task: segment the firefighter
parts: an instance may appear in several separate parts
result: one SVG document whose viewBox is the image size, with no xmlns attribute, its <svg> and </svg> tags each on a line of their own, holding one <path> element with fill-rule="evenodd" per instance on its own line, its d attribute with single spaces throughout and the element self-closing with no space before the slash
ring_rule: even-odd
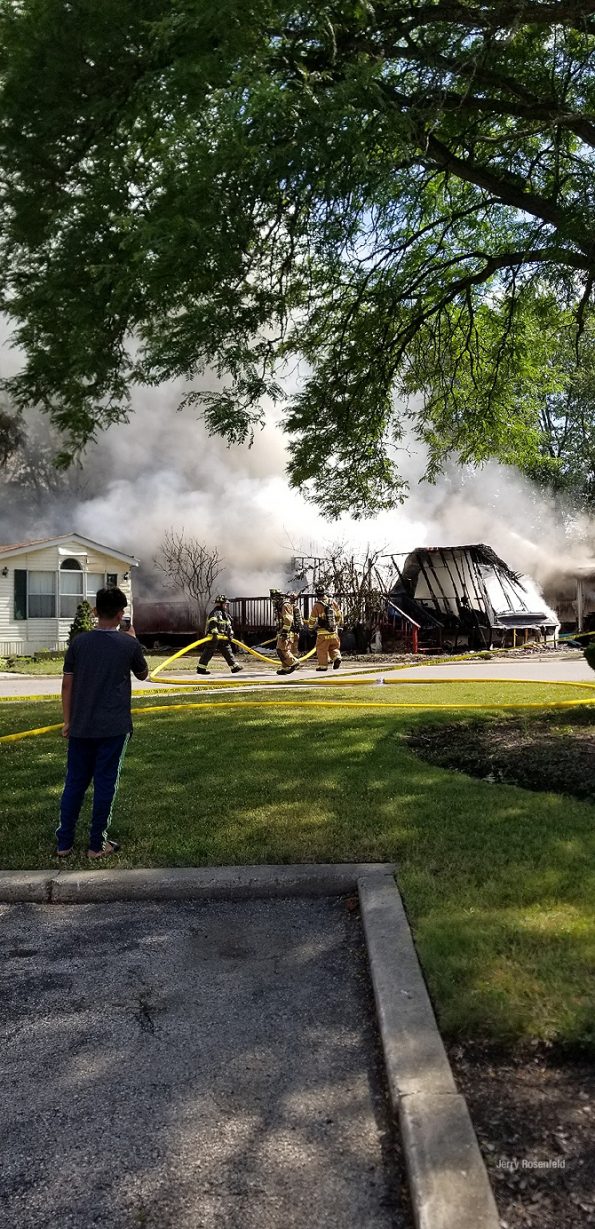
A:
<svg viewBox="0 0 595 1229">
<path fill-rule="evenodd" d="M 318 663 L 317 672 L 327 671 L 330 660 L 335 670 L 341 666 L 341 655 L 339 634 L 342 628 L 343 616 L 338 603 L 321 587 L 316 587 L 315 592 L 316 601 L 308 621 L 308 627 L 317 632 L 316 645 L 316 652 Z"/>
<path fill-rule="evenodd" d="M 229 611 L 228 602 L 225 595 L 218 595 L 215 600 L 215 604 L 206 621 L 205 636 L 211 637 L 204 646 L 197 667 L 197 674 L 207 675 L 211 672 L 206 668 L 212 657 L 219 650 L 234 674 L 240 671 L 244 668 L 236 662 L 232 647 L 233 626 Z"/>
<path fill-rule="evenodd" d="M 277 589 L 272 588 L 270 592 L 270 597 L 273 602 L 275 614 L 277 631 L 276 650 L 281 663 L 281 667 L 276 673 L 280 675 L 289 674 L 299 668 L 300 664 L 296 656 L 298 648 L 299 634 L 303 624 L 301 612 L 297 603 L 298 594 L 294 593 L 284 594 Z"/>
</svg>

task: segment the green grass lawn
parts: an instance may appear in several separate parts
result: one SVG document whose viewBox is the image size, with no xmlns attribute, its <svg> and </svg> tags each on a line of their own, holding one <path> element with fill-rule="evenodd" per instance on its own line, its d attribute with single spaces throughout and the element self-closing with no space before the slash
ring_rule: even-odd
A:
<svg viewBox="0 0 595 1229">
<path fill-rule="evenodd" d="M 36 661 L 32 658 L 22 657 L 15 657 L 8 659 L 0 659 L 0 670 L 10 673 L 29 675 L 37 677 L 53 677 L 62 675 L 64 654 L 57 660 L 40 660 Z M 198 650 L 174 662 L 176 670 L 195 670 L 198 660 Z M 151 671 L 166 660 L 166 656 L 147 653 L 146 658 Z"/>
<path fill-rule="evenodd" d="M 584 697 L 586 693 L 569 688 L 498 683 L 489 687 L 468 682 L 458 685 L 326 687 L 292 693 L 290 705 L 280 693 L 261 692 L 268 706 L 252 707 L 236 692 L 203 699 L 201 706 L 142 715 L 142 707 L 180 704 L 180 697 L 136 699 L 135 734 L 123 772 L 112 831 L 124 842 L 118 866 L 155 866 L 318 861 L 393 861 L 442 1029 L 447 1036 L 494 1038 L 508 1043 L 532 1037 L 595 1048 L 595 834 L 593 806 L 575 799 L 488 783 L 421 762 L 404 743 L 406 733 L 416 721 L 452 721 L 458 710 L 449 707 L 434 713 L 386 708 L 392 702 L 451 704 L 455 701 L 490 704 Z M 51 866 L 52 837 L 63 780 L 65 745 L 58 735 L 0 744 L 0 845 L 3 868 Z M 0 733 L 50 724 L 60 719 L 57 702 L 0 704 Z M 328 708 L 309 705 L 313 699 L 338 702 Z M 84 848 L 86 813 L 81 820 L 80 846 Z M 349 708 L 368 700 L 379 708 Z M 82 857 L 69 865 L 87 868 Z"/>
</svg>

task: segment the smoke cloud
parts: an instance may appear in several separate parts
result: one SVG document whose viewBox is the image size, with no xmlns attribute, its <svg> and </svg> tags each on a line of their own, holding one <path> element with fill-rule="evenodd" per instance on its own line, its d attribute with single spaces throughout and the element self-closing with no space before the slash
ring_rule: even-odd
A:
<svg viewBox="0 0 595 1229">
<path fill-rule="evenodd" d="M 425 544 L 442 546 L 481 542 L 488 544 L 515 570 L 531 576 L 542 586 L 581 567 L 595 567 L 592 548 L 595 537 L 595 518 L 584 513 L 578 513 L 568 504 L 547 494 L 511 468 L 490 461 L 479 470 L 450 466 L 442 479 L 433 487 L 418 488 L 409 505 L 419 516 L 424 503 L 426 511 L 424 518 Z"/>
<path fill-rule="evenodd" d="M 424 467 L 422 454 L 412 446 L 402 453 L 402 468 L 412 487 L 408 502 L 371 520 L 357 521 L 347 515 L 330 524 L 298 493 L 290 489 L 285 478 L 286 449 L 282 432 L 271 411 L 253 446 L 227 447 L 224 441 L 209 437 L 201 421 L 176 409 L 184 390 L 180 383 L 136 392 L 130 422 L 110 429 L 88 450 L 82 471 L 74 471 L 64 488 L 48 494 L 38 513 L 0 487 L 0 533 L 4 542 L 74 531 L 139 557 L 142 565 L 136 578 L 138 593 L 164 594 L 163 580 L 153 565 L 165 530 L 181 530 L 220 550 L 227 567 L 219 582 L 232 596 L 261 594 L 284 580 L 293 554 L 324 554 L 331 544 L 342 543 L 357 553 L 369 546 L 397 554 L 423 545 L 450 546 L 482 541 L 492 546 L 511 567 L 545 583 L 557 574 L 589 561 L 595 526 L 591 517 L 574 518 L 511 469 L 490 462 L 480 472 L 451 465 L 435 487 L 419 480 Z M 14 351 L 9 364 L 14 369 Z"/>
</svg>

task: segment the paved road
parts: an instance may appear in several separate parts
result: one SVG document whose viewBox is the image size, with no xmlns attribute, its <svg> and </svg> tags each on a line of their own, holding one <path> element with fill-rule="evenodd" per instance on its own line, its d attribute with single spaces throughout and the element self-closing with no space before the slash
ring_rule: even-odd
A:
<svg viewBox="0 0 595 1229">
<path fill-rule="evenodd" d="M 582 656 L 568 659 L 553 653 L 540 660 L 499 659 L 491 661 L 414 666 L 398 672 L 398 677 L 405 681 L 409 678 L 462 678 L 528 679 L 535 681 L 575 681 L 595 683 L 595 675 Z M 61 682 L 60 677 L 28 677 L 4 674 L 0 676 L 0 696 L 18 696 L 31 694 L 59 695 Z M 347 659 L 337 678 L 357 677 L 366 672 L 396 678 L 397 673 L 380 664 L 376 667 L 360 664 L 349 667 Z M 243 684 L 254 688 L 265 677 L 280 686 L 287 687 L 293 684 L 273 673 L 268 673 L 266 669 L 252 672 L 247 668 L 241 677 Z M 157 682 L 134 683 L 134 692 L 152 691 L 159 686 Z M 314 680 L 321 677 L 312 669 L 303 668 L 299 679 Z M 160 690 L 173 695 L 175 688 L 162 685 Z M 229 677 L 222 674 L 217 677 Z"/>
<path fill-rule="evenodd" d="M 0 1227 L 12 1229 L 311 1229 L 404 1229 L 409 1223 L 398 1209 L 398 1188 L 359 922 L 339 901 L 276 901 L 233 904 L 191 903 L 3 907 L 0 917 L 5 958 L 0 981 L 2 1116 L 5 1120 L 0 1177 Z"/>
<path fill-rule="evenodd" d="M 492 678 L 496 679 L 531 680 L 537 682 L 557 681 L 574 682 L 589 682 L 595 684 L 595 674 L 582 656 L 574 660 L 563 660 L 552 654 L 551 658 L 538 661 L 532 660 L 507 660 L 503 658 L 497 661 L 458 663 L 431 666 L 425 664 L 418 669 L 412 668 L 399 673 L 398 677 L 405 680 L 412 677 L 435 678 Z"/>
<path fill-rule="evenodd" d="M 15 697 L 33 695 L 52 696 L 61 694 L 61 676 L 29 676 L 10 673 L 0 673 L 0 696 L 8 696 Z M 241 676 L 234 676 L 233 680 L 252 687 L 266 679 L 281 687 L 289 686 L 288 680 L 276 675 L 274 661 L 270 670 L 265 666 L 255 670 L 245 667 Z M 152 693 L 157 690 L 166 694 L 174 694 L 176 689 L 173 685 L 161 684 L 157 678 L 154 682 L 148 680 L 141 682 L 133 679 L 133 694 Z M 315 667 L 303 667 L 299 677 L 311 680 L 321 677 L 316 674 Z M 361 664 L 355 664 L 349 672 L 349 676 L 368 671 L 371 667 Z M 231 676 L 229 670 L 213 671 L 213 678 L 229 680 Z M 188 673 L 179 675 L 181 680 L 194 683 L 197 677 Z M 197 686 L 203 691 L 208 684 L 197 682 Z"/>
<path fill-rule="evenodd" d="M 31 676 L 2 673 L 0 677 L 0 696 L 8 696 L 16 698 L 20 696 L 38 695 L 51 697 L 60 695 L 61 685 L 61 676 Z M 134 680 L 133 693 L 147 691 L 151 692 L 155 690 L 157 683 L 141 682 Z M 175 690 L 164 685 L 162 691 L 169 692 Z"/>
</svg>

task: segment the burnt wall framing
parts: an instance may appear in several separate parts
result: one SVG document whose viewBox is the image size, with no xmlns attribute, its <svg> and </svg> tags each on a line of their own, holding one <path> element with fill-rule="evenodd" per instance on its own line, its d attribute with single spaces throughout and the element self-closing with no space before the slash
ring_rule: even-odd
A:
<svg viewBox="0 0 595 1229">
<path fill-rule="evenodd" d="M 420 624 L 420 639 L 428 651 L 448 637 L 453 648 L 466 641 L 469 647 L 489 647 L 495 639 L 503 643 L 510 633 L 514 644 L 517 632 L 545 634 L 555 632 L 556 624 L 546 610 L 531 611 L 521 578 L 489 547 L 482 543 L 455 547 L 419 548 L 406 556 L 402 565 L 394 555 L 389 556 L 398 576 L 389 595 L 397 606 Z M 497 581 L 502 598 L 502 610 L 496 608 L 488 586 L 492 579 Z M 452 597 L 447 593 L 452 583 Z M 418 589 L 423 581 L 422 592 Z"/>
</svg>

